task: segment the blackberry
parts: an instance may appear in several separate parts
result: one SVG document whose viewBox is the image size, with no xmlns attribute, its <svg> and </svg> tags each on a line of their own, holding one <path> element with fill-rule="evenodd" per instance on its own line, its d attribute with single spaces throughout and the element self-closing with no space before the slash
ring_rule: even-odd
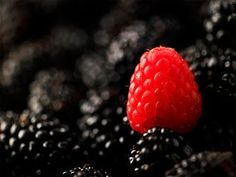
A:
<svg viewBox="0 0 236 177">
<path fill-rule="evenodd" d="M 179 161 L 188 157 L 192 154 L 192 149 L 185 142 L 182 136 L 176 134 L 171 130 L 163 128 L 154 128 L 150 129 L 145 133 L 133 147 L 130 153 L 130 157 L 129 158 L 131 170 L 134 171 L 136 176 L 145 177 L 163 176 L 165 171 L 169 169 L 174 164 Z"/>
<path fill-rule="evenodd" d="M 172 169 L 167 172 L 165 176 L 168 177 L 232 177 L 236 175 L 236 166 L 233 162 L 233 158 L 232 153 L 228 152 L 221 153 L 217 152 L 201 152 L 193 155 L 187 159 L 186 159 L 175 165 Z"/>
<path fill-rule="evenodd" d="M 29 79 L 26 79 L 26 75 L 29 77 L 34 77 L 30 73 L 35 72 L 39 69 L 44 68 L 44 69 L 49 66 L 58 66 L 67 68 L 71 68 L 74 63 L 69 61 L 76 57 L 75 50 L 79 55 L 81 50 L 86 44 L 87 40 L 86 33 L 80 29 L 67 27 L 56 27 L 51 30 L 50 35 L 46 37 L 39 41 L 27 42 L 18 47 L 10 52 L 4 59 L 4 61 L 1 67 L 1 81 L 3 86 L 8 86 L 18 84 L 17 81 L 23 82 L 29 82 Z M 72 65 L 67 66 L 69 62 Z M 71 56 L 74 54 L 75 56 Z"/>
<path fill-rule="evenodd" d="M 82 78 L 81 79 L 85 85 L 86 86 L 89 88 L 103 88 L 108 85 L 109 78 L 109 74 L 107 69 L 103 67 L 106 65 L 103 55 L 98 53 L 91 53 L 89 54 L 85 54 L 80 57 L 76 64 L 76 71 L 78 78 Z"/>
<path fill-rule="evenodd" d="M 208 77 L 207 78 L 208 71 L 207 73 L 207 68 L 209 64 L 206 63 L 209 62 L 211 57 L 211 53 L 204 41 L 200 40 L 197 40 L 195 44 L 184 49 L 181 54 L 182 54 L 184 59 L 189 63 L 190 67 L 190 68 L 193 72 L 199 85 L 201 86 L 202 84 L 203 86 L 208 82 L 206 81 Z M 201 67 L 205 67 L 202 69 L 197 69 Z"/>
<path fill-rule="evenodd" d="M 59 51 L 62 50 L 66 52 L 67 55 L 68 53 L 70 57 L 71 54 L 78 54 L 74 52 L 78 52 L 80 55 L 80 52 L 84 49 L 88 42 L 88 34 L 82 29 L 76 27 L 72 25 L 63 26 L 63 25 L 59 26 L 61 25 L 53 27 L 50 31 L 49 37 L 49 42 L 51 45 L 51 50 L 49 49 L 51 53 L 52 54 L 56 54 L 56 55 L 61 52 Z"/>
<path fill-rule="evenodd" d="M 148 2 L 144 1 L 140 0 L 142 1 L 130 0 L 128 3 L 124 0 L 120 0 L 118 1 L 122 2 L 127 5 L 130 12 L 129 11 L 128 17 L 132 19 L 136 19 L 146 21 L 148 21 L 151 16 L 157 16 L 162 18 L 163 19 L 170 17 L 174 17 L 178 22 L 178 25 L 181 24 L 181 29 L 182 33 L 175 34 L 180 37 L 181 35 L 181 38 L 175 39 L 172 40 L 172 42 L 176 40 L 179 41 L 179 40 L 183 41 L 181 43 L 184 45 L 188 44 L 188 42 L 193 40 L 197 36 L 202 35 L 203 30 L 201 25 L 202 21 L 202 16 L 200 16 L 200 10 L 204 0 L 195 1 L 187 0 L 182 0 L 176 1 L 168 0 L 162 1 L 164 0 L 149 0 Z M 176 26 L 174 25 L 177 25 L 174 21 L 173 26 L 167 27 L 167 31 L 176 30 Z M 179 48 L 179 43 L 175 43 L 174 47 L 178 46 Z M 166 36 L 167 39 L 170 36 Z"/>
<path fill-rule="evenodd" d="M 203 100 L 204 108 L 203 114 L 209 113 L 207 117 L 211 117 L 214 119 L 217 117 L 221 118 L 222 116 L 227 117 L 232 117 L 233 113 L 233 105 L 235 105 L 236 97 L 236 52 L 231 49 L 223 49 L 216 46 L 206 46 L 203 42 L 199 42 L 194 46 L 190 47 L 184 51 L 184 57 L 189 63 L 198 83 L 201 92 L 203 96 Z"/>
<path fill-rule="evenodd" d="M 73 160 L 73 156 L 80 162 L 82 155 L 80 155 L 80 147 L 75 137 L 68 126 L 61 123 L 57 118 L 49 117 L 45 114 L 36 115 L 36 116 L 26 111 L 19 115 L 9 112 L 8 112 L 0 117 L 0 150 L 1 160 L 3 164 L 3 168 L 7 175 L 13 177 L 47 176 L 60 174 L 64 167 L 67 167 Z"/>
<path fill-rule="evenodd" d="M 85 99 L 81 99 L 79 103 L 80 111 L 83 114 L 87 114 L 87 115 L 95 113 L 96 111 L 105 105 L 107 105 L 108 104 L 110 100 L 115 99 L 113 98 L 119 94 L 114 90 L 107 88 L 109 89 L 105 89 L 99 90 L 89 89 L 86 93 L 86 97 Z"/>
<path fill-rule="evenodd" d="M 41 43 L 26 43 L 10 52 L 5 58 L 1 66 L 0 75 L 0 83 L 2 95 L 1 103 L 2 109 L 24 109 L 26 100 L 25 99 L 28 92 L 28 85 L 33 78 L 34 73 L 43 65 L 44 54 L 43 49 Z"/>
<path fill-rule="evenodd" d="M 8 55 L 4 57 L 0 72 L 0 84 L 2 91 L 7 96 L 1 100 L 4 100 L 2 106 L 9 105 L 8 109 L 11 108 L 14 103 L 18 105 L 22 105 L 22 109 L 24 108 L 26 100 L 25 99 L 28 94 L 28 88 L 30 83 L 33 79 L 35 75 L 39 70 L 44 69 L 51 67 L 70 69 L 74 66 L 75 58 L 77 58 L 86 43 L 86 38 L 84 34 L 81 30 L 77 29 L 70 29 L 68 26 L 67 30 L 64 28 L 58 28 L 52 29 L 52 34 L 46 37 L 39 41 L 27 42 L 24 43 L 18 47 L 10 51 Z"/>
<path fill-rule="evenodd" d="M 41 61 L 44 56 L 43 53 L 44 53 L 42 43 L 38 42 L 34 42 L 36 43 L 25 43 L 17 48 L 13 50 L 5 57 L 1 67 L 1 74 L 0 72 L 1 80 L 1 85 L 5 87 L 16 87 L 19 85 L 23 85 L 27 82 L 29 82 L 27 78 L 26 80 L 25 78 L 30 77 L 32 77 L 32 72 L 35 68 L 40 66 L 40 62 L 44 63 Z"/>
<path fill-rule="evenodd" d="M 72 169 L 68 171 L 63 172 L 62 177 L 110 177 L 110 176 L 107 172 L 100 170 L 95 169 L 94 167 L 88 164 L 86 164 L 82 167 L 77 167 Z"/>
<path fill-rule="evenodd" d="M 48 59 L 46 62 L 51 65 L 56 67 L 63 68 L 71 69 L 74 67 L 76 59 L 80 56 L 87 45 L 88 41 L 88 37 L 87 33 L 83 30 L 72 25 L 56 25 L 52 29 L 51 28 L 49 33 L 45 38 L 43 42 L 44 51 Z"/>
<path fill-rule="evenodd" d="M 216 43 L 221 46 L 225 48 L 232 48 L 236 49 L 235 47 L 236 45 L 236 37 L 235 33 L 236 25 L 236 1 L 234 0 L 211 0 L 209 3 L 208 8 L 208 12 L 209 12 L 208 16 L 204 22 L 204 26 L 206 31 L 207 31 L 207 40 L 211 42 L 212 43 Z"/>
<path fill-rule="evenodd" d="M 100 48 L 107 47 L 110 43 L 110 42 L 114 36 L 116 36 L 124 26 L 128 25 L 133 18 L 133 15 L 131 15 L 133 12 L 134 11 L 130 9 L 133 8 L 133 0 L 129 1 L 120 0 L 118 1 L 117 1 L 110 11 L 102 17 L 99 21 L 99 25 L 98 30 L 95 31 L 93 36 L 95 47 L 97 48 L 102 47 Z"/>
<path fill-rule="evenodd" d="M 76 69 L 78 73 L 82 75 L 83 81 L 84 79 L 86 85 L 90 88 L 97 89 L 97 90 L 111 87 L 119 92 L 120 90 L 124 89 L 124 86 L 129 84 L 129 80 L 132 72 L 138 61 L 142 53 L 149 48 L 151 48 L 159 44 L 165 45 L 171 44 L 172 39 L 174 39 L 181 30 L 181 26 L 177 20 L 173 18 L 167 17 L 160 18 L 156 16 L 152 16 L 148 21 L 137 20 L 126 26 L 122 28 L 117 37 L 111 40 L 109 45 L 98 52 L 93 52 L 93 54 L 86 55 L 78 60 Z M 95 68 L 95 72 L 93 69 L 90 68 Z"/>
<path fill-rule="evenodd" d="M 134 21 L 133 23 L 126 27 L 119 33 L 117 37 L 112 40 L 106 52 L 106 60 L 107 66 L 104 66 L 104 68 L 107 67 L 110 74 L 111 81 L 109 81 L 110 85 L 114 85 L 116 86 L 123 87 L 124 85 L 128 85 L 131 74 L 139 59 L 139 56 L 146 50 L 160 44 L 165 45 L 170 45 L 172 40 L 177 33 L 180 32 L 181 26 L 176 19 L 166 17 L 160 18 L 156 16 L 152 16 L 149 20 L 145 21 Z"/>
<path fill-rule="evenodd" d="M 54 25 L 70 26 L 72 25 L 81 27 L 83 24 L 83 28 L 88 28 L 90 26 L 96 24 L 99 17 L 106 12 L 113 2 L 105 0 L 100 0 L 96 2 L 92 2 L 83 0 L 82 1 L 70 0 L 55 0 L 45 1 L 35 0 L 31 1 L 25 0 L 11 0 L 7 1 L 3 0 L 1 2 L 0 14 L 2 18 L 0 24 L 1 25 L 0 34 L 1 40 L 3 39 L 4 48 L 8 49 L 12 46 L 9 44 L 19 44 L 24 41 L 28 41 L 41 39 L 46 34 L 54 27 Z M 89 8 L 93 12 L 92 14 L 86 10 L 84 10 Z M 83 20 L 85 16 L 87 20 Z M 0 43 L 2 45 L 2 40 Z"/>
<path fill-rule="evenodd" d="M 81 96 L 80 88 L 74 80 L 71 72 L 62 70 L 58 70 L 54 68 L 49 70 L 39 72 L 36 76 L 35 81 L 31 84 L 28 105 L 30 110 L 35 113 L 51 113 L 58 117 L 60 117 L 61 121 L 65 121 L 68 122 L 68 120 L 63 120 L 63 118 L 73 118 L 73 116 L 78 115 L 77 113 L 78 106 L 77 108 L 78 101 Z"/>
<path fill-rule="evenodd" d="M 129 126 L 124 107 L 124 98 L 113 99 L 114 98 L 109 100 L 106 105 L 101 106 L 97 111 L 92 114 L 85 116 L 78 120 L 78 126 L 81 133 L 80 138 L 83 144 L 87 148 L 86 150 L 91 161 L 96 164 L 100 164 L 102 168 L 107 168 L 111 169 L 114 175 L 118 176 L 118 174 L 125 173 L 127 169 L 128 161 L 128 151 L 131 146 L 132 142 L 135 142 L 138 136 Z"/>
<path fill-rule="evenodd" d="M 226 122 L 222 121 L 205 121 L 201 120 L 192 132 L 186 137 L 189 141 L 188 141 L 195 150 L 200 152 L 205 150 L 210 151 L 229 151 L 236 152 L 236 128 L 235 123 Z M 200 137 L 202 138 L 197 138 Z"/>
</svg>

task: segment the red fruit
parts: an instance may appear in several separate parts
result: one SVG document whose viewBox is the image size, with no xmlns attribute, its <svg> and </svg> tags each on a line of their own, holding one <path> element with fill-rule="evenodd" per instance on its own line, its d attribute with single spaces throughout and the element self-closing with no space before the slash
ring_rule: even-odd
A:
<svg viewBox="0 0 236 177">
<path fill-rule="evenodd" d="M 185 133 L 191 130 L 196 123 L 201 113 L 201 96 L 198 90 L 198 87 L 194 79 L 194 77 L 187 64 L 175 50 L 171 48 L 161 47 L 157 47 L 143 54 L 138 65 L 136 67 L 134 73 L 131 78 L 128 97 L 127 108 L 127 112 L 130 124 L 133 129 L 141 133 L 146 132 L 149 128 L 158 127 L 168 128 L 180 133 Z"/>
</svg>

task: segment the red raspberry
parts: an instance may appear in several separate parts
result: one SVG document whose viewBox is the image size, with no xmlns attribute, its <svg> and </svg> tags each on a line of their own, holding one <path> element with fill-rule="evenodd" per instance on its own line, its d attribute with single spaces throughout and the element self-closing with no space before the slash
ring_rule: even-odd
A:
<svg viewBox="0 0 236 177">
<path fill-rule="evenodd" d="M 138 65 L 136 67 L 134 73 L 131 78 L 128 97 L 127 108 L 127 112 L 130 124 L 133 129 L 141 133 L 146 132 L 149 128 L 158 127 L 168 128 L 180 133 L 185 133 L 191 130 L 196 123 L 201 113 L 201 96 L 198 90 L 198 87 L 190 70 L 187 63 L 182 58 L 173 48 L 157 47 L 143 54 Z"/>
</svg>

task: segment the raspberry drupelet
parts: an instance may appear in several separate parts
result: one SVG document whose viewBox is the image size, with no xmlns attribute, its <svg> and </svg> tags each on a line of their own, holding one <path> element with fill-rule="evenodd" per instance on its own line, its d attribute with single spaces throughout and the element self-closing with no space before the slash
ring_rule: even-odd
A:
<svg viewBox="0 0 236 177">
<path fill-rule="evenodd" d="M 141 58 L 140 62 L 136 67 L 134 73 L 131 78 L 128 97 L 127 108 L 127 112 L 130 124 L 133 129 L 141 133 L 145 132 L 149 129 L 157 126 L 171 129 L 179 133 L 185 133 L 190 131 L 196 123 L 201 114 L 201 96 L 198 90 L 198 87 L 190 70 L 188 65 L 174 49 L 165 47 L 156 47 L 144 53 Z"/>
</svg>

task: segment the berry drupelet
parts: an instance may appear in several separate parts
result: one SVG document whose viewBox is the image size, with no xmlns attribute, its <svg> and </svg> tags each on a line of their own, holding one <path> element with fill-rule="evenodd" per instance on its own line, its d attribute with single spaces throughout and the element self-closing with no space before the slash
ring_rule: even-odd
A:
<svg viewBox="0 0 236 177">
<path fill-rule="evenodd" d="M 80 163 L 81 157 L 79 157 L 80 148 L 73 134 L 68 126 L 61 123 L 57 118 L 49 117 L 45 114 L 37 115 L 35 116 L 26 111 L 19 115 L 18 115 L 11 112 L 1 115 L 0 120 L 0 147 L 1 160 L 4 168 L 3 168 L 7 175 L 11 177 L 47 176 L 54 175 L 59 175 L 65 167 L 69 166 L 72 161 L 72 157 L 77 157 L 77 163 Z"/>
<path fill-rule="evenodd" d="M 41 42 L 29 42 L 23 44 L 9 52 L 7 56 L 5 57 L 3 62 L 1 66 L 1 74 L 0 72 L 1 80 L 1 86 L 6 87 L 11 87 L 15 89 L 18 85 L 18 87 L 22 85 L 27 84 L 26 82 L 30 82 L 25 78 L 32 77 L 32 73 L 36 68 L 41 66 L 42 68 L 41 58 L 43 58 L 43 50 L 44 50 Z"/>
<path fill-rule="evenodd" d="M 236 37 L 235 33 L 236 25 L 236 1 L 234 0 L 212 0 L 209 2 L 208 9 L 208 16 L 204 22 L 204 26 L 206 31 L 207 31 L 207 40 L 211 42 L 212 43 L 217 44 L 224 48 L 228 48 L 228 47 L 236 49 Z"/>
<path fill-rule="evenodd" d="M 43 67 L 48 67 L 44 63 L 43 59 L 45 58 L 41 42 L 29 42 L 21 45 L 11 51 L 5 56 L 3 61 L 1 65 L 0 74 L 0 88 L 2 93 L 1 96 L 1 105 L 2 109 L 24 109 L 26 100 L 25 99 L 28 93 L 28 85 L 33 79 L 35 72 Z"/>
<path fill-rule="evenodd" d="M 97 165 L 101 165 L 102 168 L 108 168 L 112 170 L 114 176 L 118 176 L 118 174 L 126 173 L 125 169 L 127 169 L 128 161 L 128 153 L 132 143 L 136 141 L 138 136 L 130 127 L 128 123 L 127 117 L 125 116 L 124 103 L 124 99 L 122 98 L 115 99 L 113 98 L 104 106 L 100 107 L 97 111 L 92 114 L 88 114 L 78 120 L 78 125 L 80 133 L 80 139 L 85 147 L 87 147 L 86 151 L 90 160 Z"/>
<path fill-rule="evenodd" d="M 94 89 L 98 89 L 97 90 L 101 88 L 104 89 L 110 83 L 107 83 L 111 80 L 110 75 L 107 68 L 103 66 L 106 66 L 106 63 L 104 59 L 105 58 L 102 54 L 96 53 L 88 53 L 90 54 L 85 54 L 83 55 L 77 60 L 76 65 L 76 75 L 78 79 L 81 79 L 86 87 Z"/>
<path fill-rule="evenodd" d="M 188 141 L 195 150 L 196 151 L 200 152 L 201 151 L 229 151 L 236 152 L 236 128 L 235 123 L 231 123 L 227 121 L 215 121 L 217 120 L 211 121 L 204 121 L 204 119 L 202 119 L 193 131 L 188 135 L 187 136 Z M 202 137 L 200 138 L 197 137 Z"/>
<path fill-rule="evenodd" d="M 182 53 L 184 57 L 190 65 L 190 67 L 195 76 L 199 86 L 201 92 L 203 96 L 203 113 L 206 117 L 215 119 L 217 117 L 232 117 L 233 113 L 233 105 L 235 105 L 236 101 L 236 51 L 229 49 L 223 49 L 219 47 L 215 46 L 208 46 L 202 41 L 198 41 L 195 45 L 188 48 Z"/>
<path fill-rule="evenodd" d="M 138 58 L 144 51 L 153 47 L 159 44 L 166 45 L 170 45 L 173 38 L 175 38 L 180 31 L 181 27 L 178 20 L 171 18 L 161 18 L 157 16 L 151 16 L 148 20 L 144 21 L 140 20 L 133 21 L 129 26 L 123 28 L 116 38 L 113 39 L 108 47 L 108 49 L 106 52 L 106 56 L 107 68 L 109 68 L 109 72 L 111 76 L 112 80 L 110 82 L 117 86 L 122 85 L 128 85 L 132 72 L 134 68 L 138 62 Z"/>
<path fill-rule="evenodd" d="M 114 90 L 107 88 L 108 89 L 103 89 L 99 91 L 97 90 L 91 89 L 87 90 L 86 94 L 86 98 L 85 99 L 81 99 L 79 103 L 80 112 L 85 115 L 89 115 L 94 113 L 99 109 L 105 105 L 107 105 L 109 102 L 109 100 L 114 99 L 115 95 L 116 97 L 118 93 Z"/>
<path fill-rule="evenodd" d="M 86 45 L 86 33 L 76 28 L 70 28 L 56 27 L 52 29 L 51 34 L 39 40 L 31 42 L 26 42 L 12 49 L 3 59 L 0 69 L 0 84 L 1 90 L 6 96 L 0 100 L 3 100 L 2 107 L 8 107 L 8 109 L 16 109 L 11 105 L 18 105 L 18 108 L 24 109 L 26 100 L 24 99 L 27 97 L 29 89 L 29 85 L 33 80 L 35 75 L 38 71 L 52 67 L 70 69 L 74 66 L 75 58 L 77 58 L 81 53 L 82 48 Z"/>
<path fill-rule="evenodd" d="M 62 177 L 112 177 L 108 173 L 102 170 L 95 169 L 94 167 L 88 164 L 86 164 L 82 167 L 77 167 L 67 171 L 63 172 Z"/>
<path fill-rule="evenodd" d="M 88 40 L 88 35 L 86 31 L 82 29 L 72 25 L 55 25 L 50 31 L 50 32 L 47 38 L 49 44 L 49 51 L 52 56 L 52 59 L 56 57 L 58 62 L 58 57 L 64 61 L 62 67 L 71 67 L 73 66 L 68 66 L 67 62 L 71 63 L 68 60 L 72 60 L 78 57 L 85 48 L 87 46 Z M 65 58 L 67 59 L 66 61 L 65 63 Z M 59 63 L 54 63 L 57 64 Z"/>
<path fill-rule="evenodd" d="M 207 84 L 207 73 L 208 75 L 207 67 L 208 67 L 212 66 L 207 63 L 209 62 L 210 64 L 211 53 L 208 49 L 208 46 L 202 40 L 198 40 L 195 44 L 189 47 L 182 51 L 182 53 L 181 53 L 184 59 L 190 64 L 190 68 L 193 72 L 200 87 L 200 88 L 205 85 Z"/>
<path fill-rule="evenodd" d="M 195 126 L 201 114 L 201 95 L 199 91 L 193 75 L 187 63 L 173 48 L 163 47 L 156 47 L 146 52 L 141 56 L 139 64 L 136 65 L 134 72 L 130 80 L 127 107 L 127 113 L 131 127 L 137 132 L 144 133 L 149 129 L 155 127 L 163 127 L 171 129 L 179 133 L 187 133 Z"/>
<path fill-rule="evenodd" d="M 159 44 L 167 45 L 174 44 L 172 43 L 181 30 L 182 27 L 179 21 L 174 18 L 165 17 L 161 18 L 157 16 L 151 16 L 147 21 L 137 20 L 134 21 L 128 25 L 124 26 L 120 31 L 114 38 L 110 39 L 110 43 L 105 49 L 98 51 L 94 52 L 79 59 L 77 63 L 76 69 L 83 79 L 86 85 L 90 88 L 98 89 L 110 87 L 114 89 L 119 91 L 124 88 L 125 85 L 128 85 L 130 77 L 134 68 L 138 61 L 137 55 L 138 57 L 146 50 L 155 46 Z M 95 73 L 93 69 L 90 68 L 95 68 Z"/>
<path fill-rule="evenodd" d="M 201 152 L 193 155 L 187 159 L 184 160 L 179 163 L 176 164 L 171 170 L 167 171 L 165 176 L 168 177 L 234 177 L 236 174 L 236 166 L 233 162 L 233 156 L 231 152 L 226 152 L 222 153 L 218 152 L 210 152 L 204 151 L 206 152 Z"/>
<path fill-rule="evenodd" d="M 93 39 L 94 47 L 97 48 L 103 48 L 108 46 L 113 38 L 115 36 L 119 33 L 122 28 L 123 27 L 129 24 L 133 18 L 133 14 L 132 16 L 133 10 L 132 11 L 129 9 L 133 8 L 133 0 L 130 1 L 118 0 L 114 5 L 110 11 L 102 17 L 99 21 L 99 25 L 98 29 L 96 29 L 93 35 Z"/>
<path fill-rule="evenodd" d="M 152 128 L 140 138 L 140 139 L 133 147 L 130 153 L 130 158 L 129 156 L 131 169 L 135 174 L 135 176 L 142 177 L 146 177 L 163 176 L 165 171 L 171 168 L 175 163 L 180 161 L 188 157 L 192 154 L 192 148 L 186 144 L 182 136 L 178 135 L 172 131 L 164 128 Z"/>
<path fill-rule="evenodd" d="M 78 84 L 74 81 L 72 73 L 64 70 L 59 70 L 54 68 L 44 71 L 40 71 L 36 76 L 36 78 L 32 84 L 31 83 L 28 105 L 30 110 L 35 113 L 51 113 L 55 115 L 63 121 L 69 121 L 62 118 L 71 118 L 76 115 L 78 101 L 81 93 Z"/>
</svg>

